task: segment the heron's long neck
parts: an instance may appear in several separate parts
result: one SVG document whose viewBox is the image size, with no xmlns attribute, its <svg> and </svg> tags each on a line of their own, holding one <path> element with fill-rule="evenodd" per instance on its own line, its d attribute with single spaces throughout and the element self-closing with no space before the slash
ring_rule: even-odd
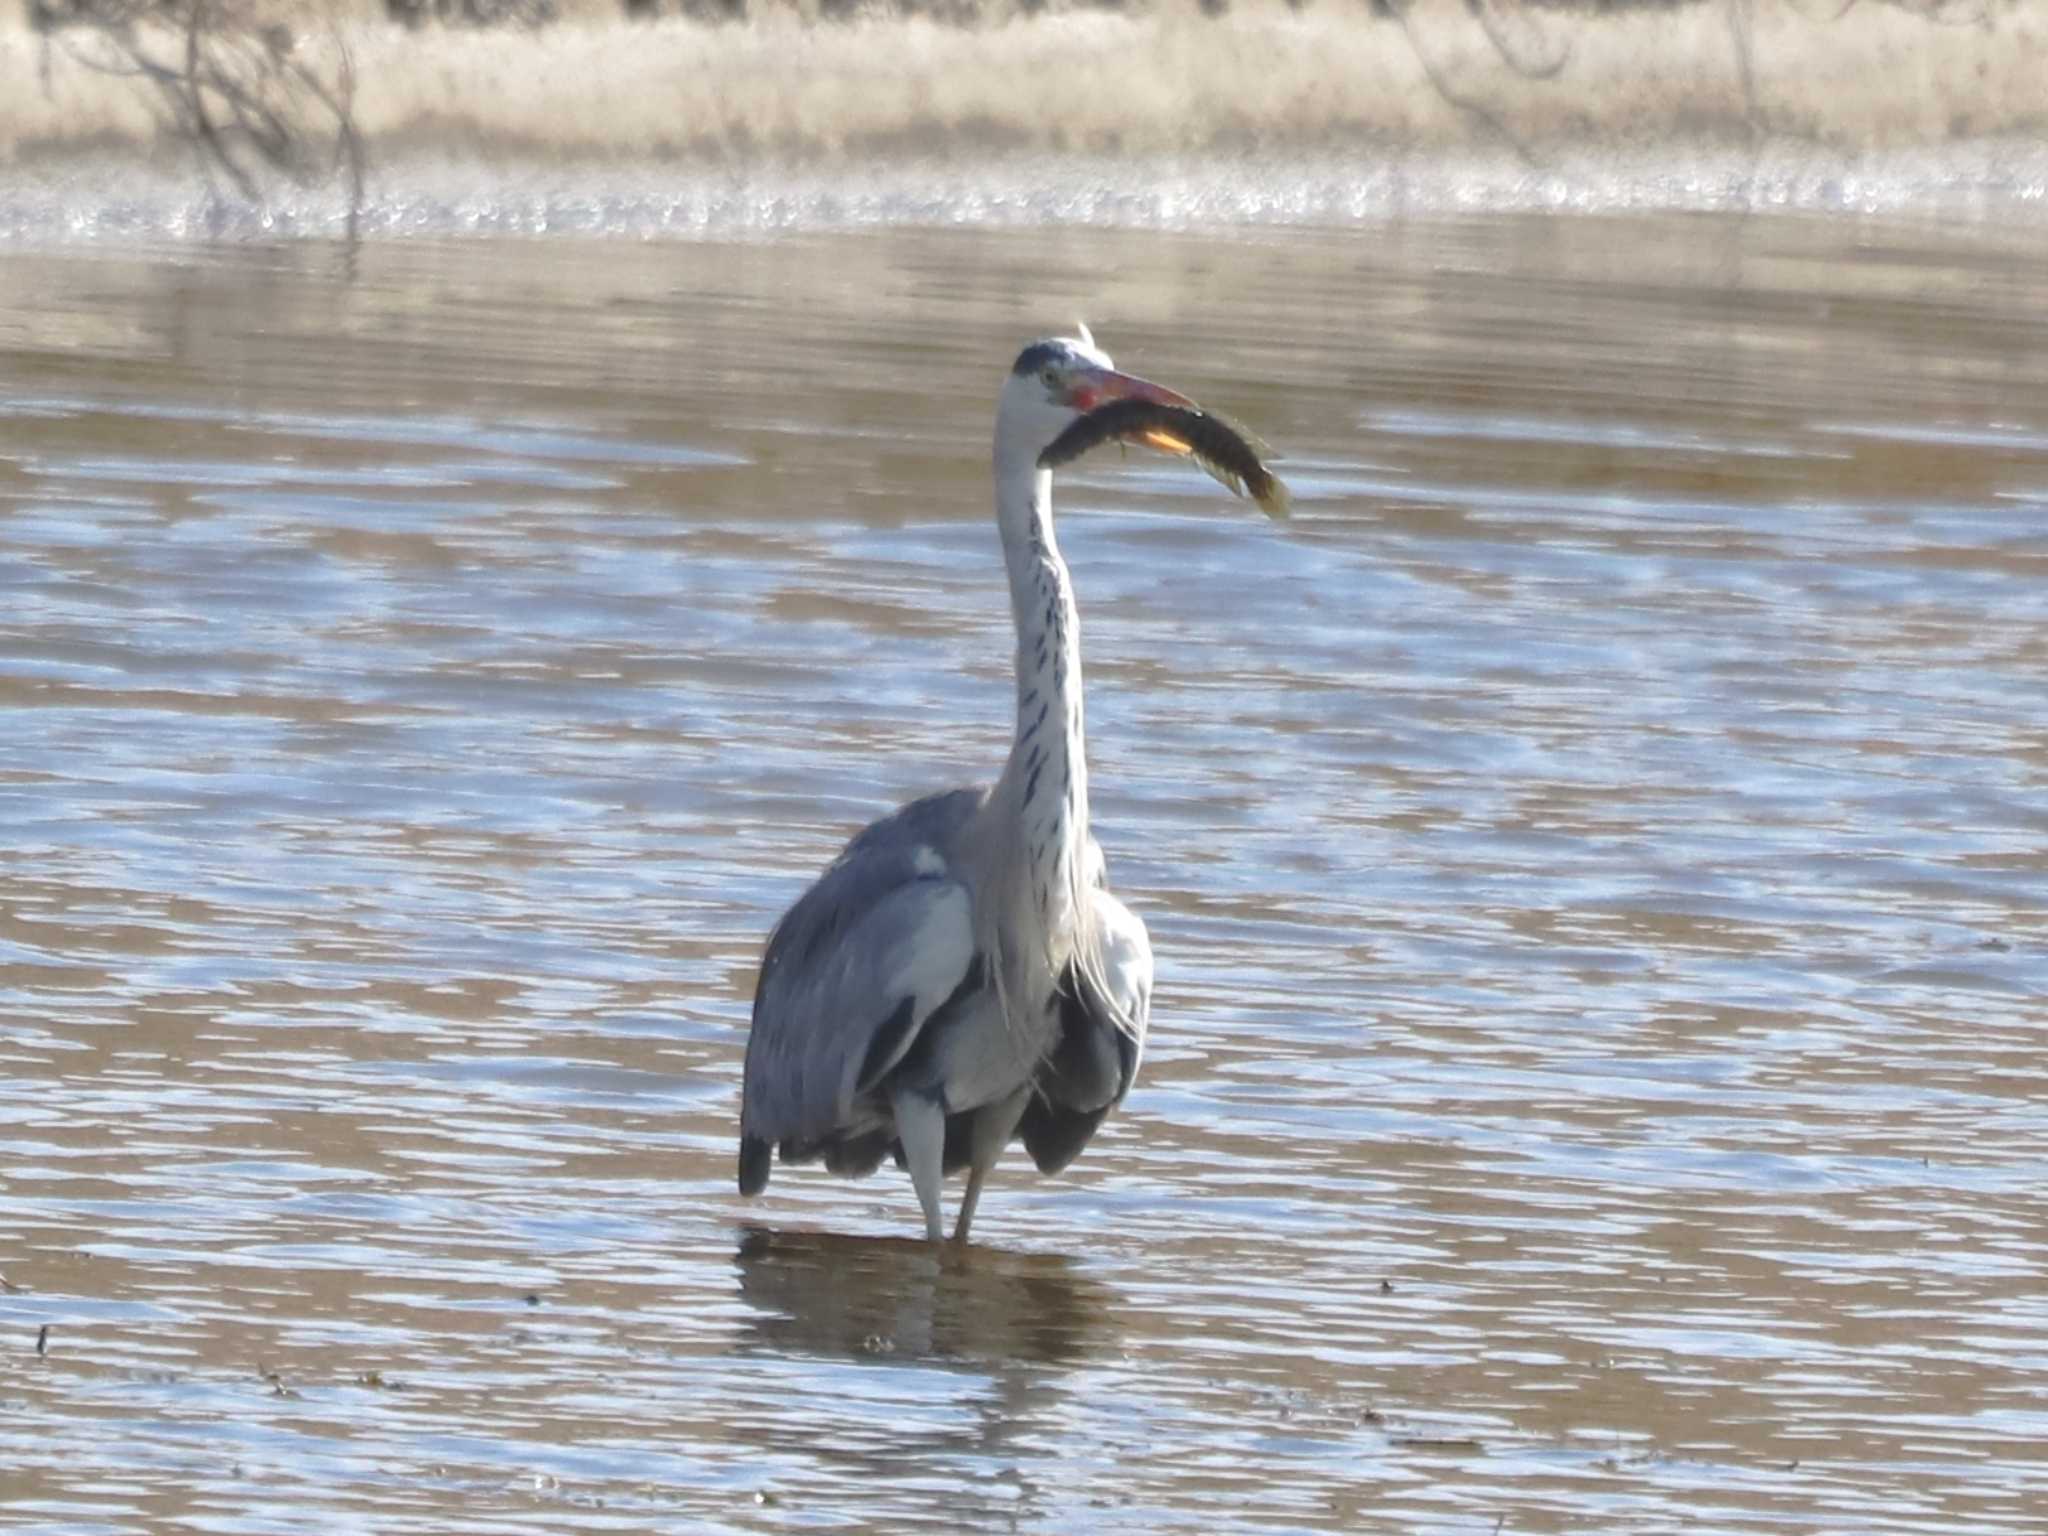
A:
<svg viewBox="0 0 2048 1536">
<path fill-rule="evenodd" d="M 1089 812 L 1083 718 L 1083 692 L 1077 611 L 1068 572 L 1055 541 L 1050 504 L 1051 473 L 1028 462 L 1008 465 L 997 463 L 998 520 L 1009 578 L 1017 638 L 1016 666 L 1017 712 L 1015 738 L 1004 776 L 1030 892 L 1056 954 L 1070 943 L 1082 895 Z"/>
</svg>

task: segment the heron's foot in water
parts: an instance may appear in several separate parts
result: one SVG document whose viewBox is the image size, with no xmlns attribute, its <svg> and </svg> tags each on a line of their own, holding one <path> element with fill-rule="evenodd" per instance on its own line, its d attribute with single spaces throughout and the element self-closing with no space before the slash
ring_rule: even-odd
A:
<svg viewBox="0 0 2048 1536">
<path fill-rule="evenodd" d="M 976 1115 L 971 1128 L 970 1171 L 953 1236 L 954 1243 L 964 1246 L 986 1177 L 1015 1132 L 1029 1101 L 1032 1088 L 1027 1084 L 1005 1099 L 984 1106 Z"/>
<path fill-rule="evenodd" d="M 898 1138 L 924 1214 L 928 1240 L 937 1243 L 944 1241 L 941 1197 L 945 1132 L 945 1113 L 938 1099 L 918 1091 L 900 1090 L 892 1096 Z"/>
</svg>

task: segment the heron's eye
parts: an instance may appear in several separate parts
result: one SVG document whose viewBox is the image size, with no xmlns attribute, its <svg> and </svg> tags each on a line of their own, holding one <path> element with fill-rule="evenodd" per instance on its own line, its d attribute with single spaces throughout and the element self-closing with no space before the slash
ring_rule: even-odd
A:
<svg viewBox="0 0 2048 1536">
<path fill-rule="evenodd" d="M 1048 365 L 1043 369 L 1041 377 L 1044 384 L 1048 390 L 1057 390 L 1060 386 L 1060 373 L 1056 366 Z"/>
</svg>

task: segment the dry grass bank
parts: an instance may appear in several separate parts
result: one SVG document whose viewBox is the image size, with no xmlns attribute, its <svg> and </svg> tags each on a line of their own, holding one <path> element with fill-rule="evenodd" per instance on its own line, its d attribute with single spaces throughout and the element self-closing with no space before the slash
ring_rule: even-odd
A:
<svg viewBox="0 0 2048 1536">
<path fill-rule="evenodd" d="M 1161 154 L 1347 146 L 1584 145 L 1637 148 L 1676 138 L 1740 143 L 1763 132 L 1809 138 L 1853 152 L 2048 129 L 2048 7 L 1996 0 L 1967 24 L 1873 2 L 1846 12 L 1783 0 L 1744 0 L 1626 11 L 1506 7 L 1478 17 L 1460 0 L 1417 0 L 1404 23 L 1375 17 L 1365 5 L 1244 0 L 1213 19 L 1186 3 L 1125 11 L 1067 10 L 968 28 L 899 15 L 811 25 L 792 0 L 761 6 L 744 23 L 626 22 L 605 0 L 564 0 L 565 18 L 542 29 L 397 28 L 375 0 L 255 0 L 290 26 L 297 57 L 330 68 L 344 44 L 355 66 L 354 113 L 374 164 L 437 148 L 548 158 L 826 159 L 1013 149 Z M 40 36 L 13 10 L 0 20 L 0 161 L 114 146 L 161 153 L 166 129 L 162 107 L 139 81 L 96 69 L 89 41 Z"/>
</svg>

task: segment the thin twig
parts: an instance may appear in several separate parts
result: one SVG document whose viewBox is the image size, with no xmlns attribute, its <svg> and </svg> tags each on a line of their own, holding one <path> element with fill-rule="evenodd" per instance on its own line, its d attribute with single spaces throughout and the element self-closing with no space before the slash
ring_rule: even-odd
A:
<svg viewBox="0 0 2048 1536">
<path fill-rule="evenodd" d="M 218 170 L 248 202 L 261 201 L 266 174 L 305 184 L 347 168 L 350 239 L 354 239 L 363 199 L 366 153 L 353 113 L 356 73 L 352 55 L 336 24 L 332 78 L 297 54 L 291 33 L 278 25 L 265 26 L 234 0 L 79 0 L 71 15 L 91 33 L 89 48 L 66 39 L 60 44 L 82 68 L 141 82 L 161 103 L 165 128 L 197 145 L 208 171 Z M 322 173 L 315 145 L 331 131 L 335 142 Z"/>
<path fill-rule="evenodd" d="M 1571 48 L 1569 39 L 1560 44 L 1552 58 L 1545 62 L 1533 63 L 1522 59 L 1507 34 L 1499 0 L 1475 0 L 1471 9 L 1499 56 L 1517 75 L 1530 80 L 1547 80 L 1557 77 L 1570 58 Z M 1527 30 L 1537 33 L 1533 18 L 1524 17 Z"/>
<path fill-rule="evenodd" d="M 1403 32 L 1418 63 L 1432 87 L 1447 104 L 1473 118 L 1506 143 L 1530 169 L 1540 169 L 1540 162 L 1525 142 L 1510 129 L 1502 117 L 1483 103 L 1456 91 L 1424 51 L 1411 21 L 1412 0 L 1402 0 L 1390 7 Z"/>
</svg>

